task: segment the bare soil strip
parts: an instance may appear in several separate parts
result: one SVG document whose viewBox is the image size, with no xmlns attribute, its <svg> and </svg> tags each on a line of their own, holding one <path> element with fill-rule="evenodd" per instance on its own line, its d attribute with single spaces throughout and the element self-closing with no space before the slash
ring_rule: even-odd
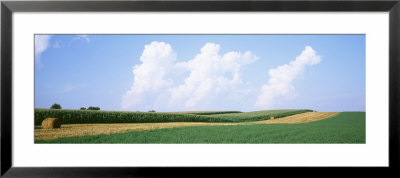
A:
<svg viewBox="0 0 400 178">
<path fill-rule="evenodd" d="M 131 131 L 138 131 L 168 128 L 190 126 L 200 126 L 223 125 L 240 125 L 263 124 L 294 124 L 311 122 L 320 120 L 332 117 L 338 114 L 338 112 L 308 112 L 306 113 L 298 114 L 273 120 L 267 120 L 250 122 L 240 123 L 218 123 L 196 122 L 177 122 L 155 123 L 135 123 L 113 124 L 67 124 L 63 125 L 58 129 L 40 129 L 40 127 L 35 127 L 34 136 L 36 140 L 47 140 L 66 137 L 81 136 L 95 135 L 104 134 L 110 134 L 123 133 Z"/>
</svg>

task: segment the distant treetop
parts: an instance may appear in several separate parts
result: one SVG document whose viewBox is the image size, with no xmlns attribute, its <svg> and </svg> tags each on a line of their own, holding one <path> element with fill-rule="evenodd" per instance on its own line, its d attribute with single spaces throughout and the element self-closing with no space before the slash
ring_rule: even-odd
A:
<svg viewBox="0 0 400 178">
<path fill-rule="evenodd" d="M 88 110 L 100 110 L 100 108 L 99 107 L 95 107 L 91 106 L 86 109 Z"/>
<path fill-rule="evenodd" d="M 62 109 L 60 104 L 54 103 L 51 107 L 50 109 Z"/>
</svg>

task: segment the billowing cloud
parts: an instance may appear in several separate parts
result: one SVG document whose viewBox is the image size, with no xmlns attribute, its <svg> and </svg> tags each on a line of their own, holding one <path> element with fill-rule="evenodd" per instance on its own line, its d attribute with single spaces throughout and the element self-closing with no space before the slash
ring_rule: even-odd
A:
<svg viewBox="0 0 400 178">
<path fill-rule="evenodd" d="M 42 64 L 40 58 L 41 54 L 48 49 L 50 43 L 51 35 L 35 35 L 35 47 L 34 45 L 35 51 L 35 57 L 36 65 L 37 63 L 40 67 Z"/>
<path fill-rule="evenodd" d="M 196 55 L 193 59 L 186 62 L 181 62 L 176 64 L 177 68 L 189 71 L 189 75 L 184 79 L 184 83 L 176 87 L 169 89 L 171 97 L 170 100 L 170 104 L 181 105 L 188 108 L 196 106 L 199 102 L 208 100 L 213 98 L 217 93 L 227 91 L 236 85 L 242 82 L 240 76 L 240 70 L 244 65 L 249 64 L 257 60 L 257 57 L 248 51 L 244 53 L 231 51 L 223 55 L 219 55 L 220 45 L 212 43 L 207 43 L 201 48 L 200 53 Z"/>
<path fill-rule="evenodd" d="M 294 89 L 292 82 L 304 69 L 307 65 L 311 66 L 317 64 L 321 61 L 321 58 L 313 48 L 309 46 L 306 46 L 299 56 L 297 56 L 295 60 L 291 61 L 289 64 L 285 64 L 276 68 L 270 69 L 268 73 L 270 77 L 267 84 L 263 85 L 261 89 L 261 93 L 258 97 L 257 102 L 256 100 L 255 106 L 262 107 L 269 107 L 273 105 L 276 97 L 287 95 L 291 93 Z"/>
<path fill-rule="evenodd" d="M 217 93 L 226 92 L 242 82 L 240 76 L 240 70 L 244 65 L 249 64 L 257 60 L 257 57 L 248 51 L 243 53 L 232 51 L 223 55 L 219 55 L 220 45 L 212 43 L 208 43 L 203 46 L 200 51 L 193 59 L 183 62 L 176 63 L 176 54 L 169 44 L 155 41 L 146 46 L 140 58 L 141 64 L 133 66 L 134 81 L 130 90 L 125 93 L 122 98 L 121 106 L 124 110 L 135 105 L 144 104 L 143 98 L 149 95 L 156 99 L 153 104 L 161 107 L 174 106 L 191 108 L 204 101 L 211 100 Z M 173 82 L 177 83 L 180 81 L 172 81 L 175 74 L 175 80 L 177 80 L 176 75 L 182 76 L 185 73 L 184 79 L 180 85 L 172 85 Z"/>
<path fill-rule="evenodd" d="M 172 81 L 171 79 L 166 78 L 168 71 L 170 71 L 174 61 L 176 60 L 176 54 L 173 50 L 171 46 L 167 43 L 155 41 L 148 45 L 145 45 L 144 50 L 140 58 L 141 64 L 133 66 L 133 70 L 134 80 L 130 90 L 125 93 L 122 98 L 121 107 L 124 109 L 136 104 L 139 104 L 142 100 L 143 95 L 147 92 L 156 92 L 162 89 L 167 86 L 171 85 Z"/>
</svg>

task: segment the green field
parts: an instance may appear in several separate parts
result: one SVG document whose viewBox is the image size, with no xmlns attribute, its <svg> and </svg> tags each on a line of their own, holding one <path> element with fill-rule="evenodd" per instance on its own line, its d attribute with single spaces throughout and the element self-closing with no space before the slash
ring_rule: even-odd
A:
<svg viewBox="0 0 400 178">
<path fill-rule="evenodd" d="M 35 126 L 39 126 L 45 118 L 54 117 L 60 119 L 62 124 L 84 124 L 107 123 L 142 123 L 177 122 L 239 122 L 263 120 L 269 119 L 270 115 L 276 118 L 312 111 L 307 109 L 297 110 L 271 110 L 250 112 L 242 113 L 238 111 L 219 111 L 197 112 L 170 113 L 144 112 L 110 111 L 84 110 L 47 109 L 35 109 Z M 223 116 L 227 114 L 227 118 Z"/>
<path fill-rule="evenodd" d="M 366 143 L 365 112 L 344 112 L 334 117 L 314 122 L 299 124 L 267 124 L 247 125 L 225 126 L 206 126 L 186 127 L 163 129 L 125 133 L 121 134 L 105 135 L 87 136 L 63 138 L 46 141 L 37 140 L 35 143 L 203 143 L 207 144 L 212 143 L 358 143 Z"/>
</svg>

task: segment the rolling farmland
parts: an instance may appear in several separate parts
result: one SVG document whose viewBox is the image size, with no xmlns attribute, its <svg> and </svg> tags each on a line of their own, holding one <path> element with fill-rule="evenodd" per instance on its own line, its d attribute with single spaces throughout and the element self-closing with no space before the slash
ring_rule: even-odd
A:
<svg viewBox="0 0 400 178">
<path fill-rule="evenodd" d="M 238 123 L 231 125 L 195 126 L 157 129 L 111 134 L 103 134 L 91 136 L 79 136 L 46 140 L 36 140 L 35 143 L 365 143 L 365 112 L 344 112 L 329 118 L 320 120 L 313 122 L 306 122 L 303 124 L 295 123 L 297 124 L 250 124 Z"/>
<path fill-rule="evenodd" d="M 273 110 L 249 112 L 225 111 L 198 111 L 166 113 L 144 112 L 93 111 L 35 109 L 35 143 L 315 143 L 348 143 L 365 143 L 365 112 L 312 112 L 312 110 Z M 45 117 L 56 117 L 60 118 L 62 125 L 60 129 L 41 129 L 39 124 Z M 346 128 L 354 128 L 353 132 Z M 328 133 L 335 130 L 336 133 Z"/>
<path fill-rule="evenodd" d="M 269 120 L 248 122 L 230 123 L 222 123 L 200 122 L 175 122 L 153 123 L 135 123 L 113 124 L 67 124 L 62 127 L 64 128 L 60 130 L 54 129 L 37 129 L 35 136 L 35 140 L 48 140 L 58 138 L 76 136 L 98 135 L 101 134 L 110 134 L 123 133 L 131 131 L 138 131 L 158 129 L 191 126 L 210 126 L 233 125 L 249 125 L 254 124 L 293 123 L 302 123 L 314 121 L 328 118 L 336 115 L 339 113 L 329 112 L 330 113 L 325 112 L 321 113 L 308 112 L 304 113 L 290 116 L 275 120 Z M 308 120 L 304 120 L 304 118 L 308 118 Z"/>
</svg>

